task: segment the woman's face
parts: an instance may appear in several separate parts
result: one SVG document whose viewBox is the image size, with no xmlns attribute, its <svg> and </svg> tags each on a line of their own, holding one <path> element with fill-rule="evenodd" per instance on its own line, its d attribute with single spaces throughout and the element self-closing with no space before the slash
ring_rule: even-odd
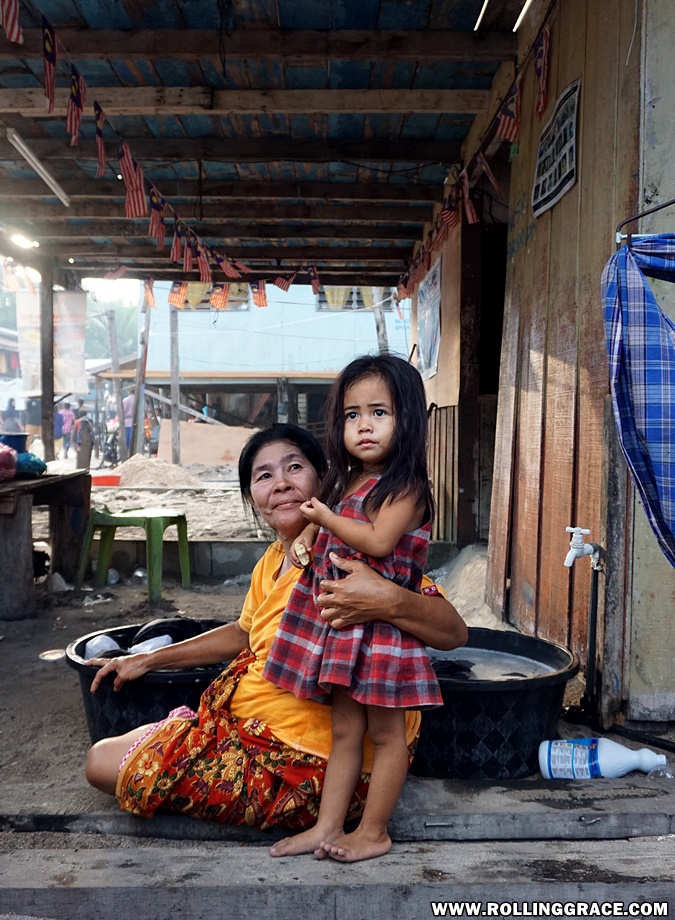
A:
<svg viewBox="0 0 675 920">
<path fill-rule="evenodd" d="M 316 494 L 320 484 L 319 476 L 314 468 L 297 446 L 285 439 L 267 444 L 256 454 L 252 466 L 250 489 L 252 503 L 267 524 L 283 538 L 294 539 L 308 523 L 300 511 L 300 505 Z"/>
</svg>

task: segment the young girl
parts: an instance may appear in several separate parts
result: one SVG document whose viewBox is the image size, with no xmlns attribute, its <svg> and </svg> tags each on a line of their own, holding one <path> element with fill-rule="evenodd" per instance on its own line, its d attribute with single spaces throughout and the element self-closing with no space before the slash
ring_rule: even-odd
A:
<svg viewBox="0 0 675 920">
<path fill-rule="evenodd" d="M 404 710 L 442 705 L 440 689 L 422 642 L 381 621 L 335 629 L 326 625 L 315 602 L 322 579 L 340 577 L 329 561 L 331 554 L 365 560 L 376 570 L 405 587 L 419 591 L 431 528 L 432 504 L 426 465 L 426 401 L 421 376 L 407 361 L 391 356 L 364 357 L 354 360 L 335 381 L 329 402 L 329 470 L 320 495 L 300 507 L 311 524 L 296 542 L 296 552 L 303 561 L 303 546 L 310 549 L 318 527 L 313 564 L 301 575 L 285 611 L 264 670 L 264 678 L 302 698 L 332 702 L 332 746 L 325 778 L 318 821 L 312 829 L 281 841 L 270 849 L 273 857 L 309 852 L 347 862 L 384 855 L 391 847 L 387 826 L 407 774 L 409 759 L 406 743 Z M 344 820 L 361 771 L 364 735 L 368 729 L 374 748 L 373 768 L 364 813 L 357 831 L 344 835 Z"/>
</svg>

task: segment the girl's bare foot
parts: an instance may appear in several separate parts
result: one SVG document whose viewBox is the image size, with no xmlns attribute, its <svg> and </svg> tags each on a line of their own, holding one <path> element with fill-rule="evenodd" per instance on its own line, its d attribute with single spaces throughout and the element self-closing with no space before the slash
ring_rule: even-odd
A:
<svg viewBox="0 0 675 920">
<path fill-rule="evenodd" d="M 296 835 L 284 838 L 272 846 L 269 853 L 273 857 L 291 856 L 309 853 L 316 853 L 317 850 L 325 845 L 330 845 L 330 841 L 338 837 L 343 832 L 341 828 L 334 829 L 332 833 L 316 826 Z M 319 859 L 329 855 L 324 851 Z"/>
<path fill-rule="evenodd" d="M 382 856 L 390 851 L 392 844 L 391 840 L 387 832 L 372 834 L 362 832 L 360 826 L 353 833 L 340 835 L 331 842 L 324 841 L 322 845 L 326 855 L 338 861 L 345 862 L 353 862 Z"/>
</svg>

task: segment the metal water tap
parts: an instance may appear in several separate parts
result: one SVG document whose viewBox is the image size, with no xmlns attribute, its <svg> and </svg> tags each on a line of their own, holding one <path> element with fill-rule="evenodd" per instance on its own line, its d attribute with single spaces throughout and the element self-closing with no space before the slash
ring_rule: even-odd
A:
<svg viewBox="0 0 675 920">
<path fill-rule="evenodd" d="M 601 547 L 597 544 L 592 542 L 586 543 L 584 540 L 584 535 L 590 535 L 590 529 L 568 526 L 565 530 L 573 535 L 570 544 L 570 549 L 563 564 L 567 567 L 571 567 L 577 558 L 588 555 L 592 557 L 591 561 L 593 569 L 600 569 L 601 565 L 600 561 Z"/>
</svg>

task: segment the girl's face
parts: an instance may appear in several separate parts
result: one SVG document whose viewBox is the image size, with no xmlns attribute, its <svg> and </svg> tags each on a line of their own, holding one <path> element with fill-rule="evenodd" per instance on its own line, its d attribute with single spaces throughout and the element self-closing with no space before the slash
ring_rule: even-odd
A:
<svg viewBox="0 0 675 920">
<path fill-rule="evenodd" d="M 350 455 L 361 462 L 365 471 L 370 472 L 380 471 L 384 466 L 390 451 L 395 428 L 395 417 L 392 397 L 386 382 L 380 376 L 368 376 L 356 382 L 345 391 L 344 404 L 344 445 Z"/>
<path fill-rule="evenodd" d="M 300 505 L 317 494 L 320 483 L 318 473 L 297 446 L 288 441 L 280 440 L 268 444 L 259 450 L 252 463 L 250 490 L 251 501 L 268 526 L 275 530 L 282 539 L 292 539 L 299 535 L 308 523 L 300 511 Z"/>
</svg>

